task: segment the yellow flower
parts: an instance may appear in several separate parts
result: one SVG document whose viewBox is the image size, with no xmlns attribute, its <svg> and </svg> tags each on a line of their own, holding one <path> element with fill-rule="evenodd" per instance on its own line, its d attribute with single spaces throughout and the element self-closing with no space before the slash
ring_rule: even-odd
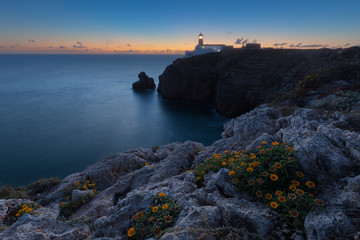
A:
<svg viewBox="0 0 360 240">
<path fill-rule="evenodd" d="M 43 214 L 43 212 L 38 212 L 38 214 Z"/>
<path fill-rule="evenodd" d="M 256 147 L 259 149 L 260 149 L 263 147 L 261 146 Z"/>
<path fill-rule="evenodd" d="M 128 236 L 131 237 L 135 234 L 135 227 L 134 229 L 133 227 L 129 229 L 128 232 Z"/>
<path fill-rule="evenodd" d="M 152 208 L 152 212 L 157 212 L 158 210 L 158 206 L 156 206 Z"/>
<path fill-rule="evenodd" d="M 299 171 L 295 174 L 297 174 L 297 176 L 301 178 L 305 176 L 304 175 L 301 171 Z"/>
<path fill-rule="evenodd" d="M 272 181 L 277 181 L 278 180 L 278 176 L 276 174 L 272 174 L 271 173 L 270 178 Z"/>
<path fill-rule="evenodd" d="M 235 158 L 239 158 L 239 155 L 235 155 Z"/>
<path fill-rule="evenodd" d="M 316 204 L 316 205 L 321 206 L 325 205 L 324 204 L 324 202 L 320 199 L 316 199 L 314 200 Z"/>
<path fill-rule="evenodd" d="M 222 162 L 222 166 L 225 166 L 226 164 L 226 162 Z"/>
<path fill-rule="evenodd" d="M 279 145 L 279 143 L 277 142 L 273 142 L 272 145 L 275 146 Z"/>
<path fill-rule="evenodd" d="M 283 192 L 279 190 L 277 190 L 275 194 L 279 196 L 283 194 Z"/>
<path fill-rule="evenodd" d="M 264 194 L 260 191 L 257 191 L 256 193 L 257 197 L 261 198 L 263 195 Z"/>
<path fill-rule="evenodd" d="M 298 189 L 297 188 L 296 193 L 300 195 L 304 195 L 304 190 L 300 189 Z"/>
<path fill-rule="evenodd" d="M 164 197 L 165 195 L 165 193 L 161 192 L 158 194 L 160 197 Z"/>
<path fill-rule="evenodd" d="M 249 166 L 249 167 L 254 168 L 255 164 L 254 163 L 250 163 Z"/>
<path fill-rule="evenodd" d="M 286 202 L 286 198 L 284 196 L 280 196 L 278 199 L 278 201 L 282 203 L 285 202 Z"/>
<path fill-rule="evenodd" d="M 18 217 L 20 214 L 21 213 L 18 213 L 14 216 Z"/>
<path fill-rule="evenodd" d="M 310 188 L 314 188 L 315 186 L 315 185 L 312 181 L 308 181 L 307 183 L 306 181 L 306 185 Z"/>
<path fill-rule="evenodd" d="M 272 195 L 271 194 L 267 194 L 266 193 L 265 198 L 268 200 L 272 199 Z"/>
<path fill-rule="evenodd" d="M 234 175 L 235 172 L 234 171 L 230 171 L 229 174 L 230 176 Z"/>
<path fill-rule="evenodd" d="M 250 153 L 251 157 L 252 156 L 256 155 L 254 153 Z"/>
<path fill-rule="evenodd" d="M 224 153 L 228 153 L 228 150 L 225 150 Z"/>
<path fill-rule="evenodd" d="M 258 161 L 254 161 L 254 165 L 256 166 L 260 164 Z"/>
<path fill-rule="evenodd" d="M 314 194 L 310 193 L 309 192 L 309 196 L 312 197 L 314 196 Z"/>
<path fill-rule="evenodd" d="M 259 142 L 264 145 L 265 144 L 267 143 L 264 141 Z"/>
<path fill-rule="evenodd" d="M 162 207 L 163 209 L 167 209 L 169 205 L 168 204 L 164 204 Z"/>
<path fill-rule="evenodd" d="M 25 203 L 24 205 L 23 203 L 22 208 L 27 208 L 28 207 Z"/>
<path fill-rule="evenodd" d="M 137 218 L 142 218 L 143 216 L 143 212 L 141 211 L 137 213 Z"/>
<path fill-rule="evenodd" d="M 195 178 L 198 180 L 200 180 L 200 177 Z"/>
<path fill-rule="evenodd" d="M 64 203 L 65 202 L 60 202 L 59 205 L 63 205 Z"/>
<path fill-rule="evenodd" d="M 265 154 L 266 152 L 266 150 L 260 150 L 260 154 Z"/>
<path fill-rule="evenodd" d="M 24 212 L 28 213 L 32 211 L 33 209 L 34 208 L 29 208 Z"/>
<path fill-rule="evenodd" d="M 297 187 L 295 185 L 291 185 L 289 188 L 290 190 L 295 191 Z"/>
<path fill-rule="evenodd" d="M 275 167 L 277 168 L 281 168 L 282 167 L 281 163 L 275 163 Z"/>
<path fill-rule="evenodd" d="M 241 166 L 245 166 L 247 165 L 243 162 L 242 161 Z"/>
<path fill-rule="evenodd" d="M 298 181 L 294 180 L 292 180 L 292 185 L 296 186 L 296 187 L 300 185 L 300 183 Z"/>
<path fill-rule="evenodd" d="M 289 211 L 290 216 L 295 218 L 299 216 L 299 213 L 295 210 L 294 209 Z"/>
<path fill-rule="evenodd" d="M 248 172 L 253 172 L 253 168 L 249 167 L 246 169 Z"/>
<path fill-rule="evenodd" d="M 150 164 L 149 162 L 146 162 L 145 165 L 146 166 Z"/>
<path fill-rule="evenodd" d="M 235 178 L 231 181 L 235 184 L 237 184 L 239 181 L 239 179 L 237 178 Z"/>
<path fill-rule="evenodd" d="M 231 158 L 227 160 L 230 162 L 234 162 L 232 161 L 235 159 Z"/>
<path fill-rule="evenodd" d="M 271 207 L 273 208 L 277 208 L 278 206 L 278 204 L 274 201 L 273 200 L 270 204 Z"/>
<path fill-rule="evenodd" d="M 254 155 L 250 157 L 252 158 L 250 159 L 256 159 L 256 156 Z"/>
<path fill-rule="evenodd" d="M 287 151 L 291 151 L 289 152 L 294 151 L 294 148 L 291 147 L 287 149 Z"/>
<path fill-rule="evenodd" d="M 151 169 L 155 168 L 153 167 L 155 166 L 151 166 Z"/>
</svg>

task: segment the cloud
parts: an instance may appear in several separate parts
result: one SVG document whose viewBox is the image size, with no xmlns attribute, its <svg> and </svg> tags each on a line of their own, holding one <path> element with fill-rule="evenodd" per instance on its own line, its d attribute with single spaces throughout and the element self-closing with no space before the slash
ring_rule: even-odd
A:
<svg viewBox="0 0 360 240">
<path fill-rule="evenodd" d="M 14 45 L 13 45 L 9 48 L 15 48 L 21 45 L 16 44 Z"/>
<path fill-rule="evenodd" d="M 131 47 L 131 44 L 128 43 L 127 46 L 130 47 Z"/>
<path fill-rule="evenodd" d="M 242 44 L 248 43 L 250 41 L 247 39 L 243 41 L 242 40 Z"/>
<path fill-rule="evenodd" d="M 78 41 L 76 44 L 78 45 L 82 45 L 82 43 Z"/>
<path fill-rule="evenodd" d="M 86 46 L 80 45 L 73 45 L 73 48 L 77 48 L 81 49 L 82 48 L 86 48 Z"/>
<path fill-rule="evenodd" d="M 345 47 L 350 46 L 350 43 L 348 43 L 343 46 Z"/>
<path fill-rule="evenodd" d="M 257 43 L 257 39 L 255 39 L 251 42 L 253 43 Z"/>
<path fill-rule="evenodd" d="M 293 44 L 289 45 L 289 47 L 296 47 L 294 46 L 296 45 Z"/>
<path fill-rule="evenodd" d="M 288 44 L 286 43 L 277 43 L 273 44 L 273 46 L 277 47 L 280 46 L 284 46 Z M 293 45 L 293 44 L 292 43 L 292 45 Z M 290 46 L 291 48 L 291 45 Z"/>
<path fill-rule="evenodd" d="M 228 34 L 230 34 L 234 33 L 230 31 L 228 32 L 226 33 Z"/>
<path fill-rule="evenodd" d="M 35 43 L 35 40 L 31 39 L 28 39 L 28 42 L 33 43 Z"/>
<path fill-rule="evenodd" d="M 59 46 L 60 49 L 63 49 L 68 48 L 62 45 Z"/>
<path fill-rule="evenodd" d="M 48 48 L 52 49 L 54 47 L 50 46 Z"/>
<path fill-rule="evenodd" d="M 241 43 L 243 39 L 244 38 L 239 39 L 239 37 L 235 42 L 235 44 L 241 44 Z"/>
<path fill-rule="evenodd" d="M 6 46 L 0 46 L 0 48 L 6 48 Z"/>
<path fill-rule="evenodd" d="M 309 45 L 303 45 L 299 47 L 306 48 L 315 48 L 322 47 L 325 45 L 321 44 L 313 44 Z"/>
</svg>

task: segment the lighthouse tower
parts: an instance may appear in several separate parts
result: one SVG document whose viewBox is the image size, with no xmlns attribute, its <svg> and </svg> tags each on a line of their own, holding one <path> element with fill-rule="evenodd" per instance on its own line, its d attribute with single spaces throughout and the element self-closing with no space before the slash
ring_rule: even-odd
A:
<svg viewBox="0 0 360 240">
<path fill-rule="evenodd" d="M 203 35 L 200 33 L 198 37 L 198 45 L 202 47 L 203 45 Z"/>
</svg>

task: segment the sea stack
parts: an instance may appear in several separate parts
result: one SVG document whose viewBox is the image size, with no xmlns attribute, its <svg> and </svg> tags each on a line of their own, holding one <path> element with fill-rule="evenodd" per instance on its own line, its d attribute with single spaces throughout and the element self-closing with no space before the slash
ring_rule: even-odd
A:
<svg viewBox="0 0 360 240">
<path fill-rule="evenodd" d="M 153 78 L 149 78 L 146 74 L 145 72 L 141 72 L 138 74 L 139 80 L 133 83 L 132 86 L 133 89 L 142 90 L 151 89 L 155 89 L 156 87 L 155 83 Z"/>
</svg>

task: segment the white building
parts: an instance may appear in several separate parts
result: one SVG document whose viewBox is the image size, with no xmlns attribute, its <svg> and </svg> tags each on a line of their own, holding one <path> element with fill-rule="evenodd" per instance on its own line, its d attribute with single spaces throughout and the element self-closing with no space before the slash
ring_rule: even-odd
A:
<svg viewBox="0 0 360 240">
<path fill-rule="evenodd" d="M 185 57 L 189 57 L 213 52 L 219 52 L 225 48 L 232 48 L 232 46 L 227 46 L 223 44 L 204 44 L 203 34 L 202 36 L 201 32 L 198 37 L 198 44 L 193 51 L 186 51 L 185 53 Z"/>
</svg>

